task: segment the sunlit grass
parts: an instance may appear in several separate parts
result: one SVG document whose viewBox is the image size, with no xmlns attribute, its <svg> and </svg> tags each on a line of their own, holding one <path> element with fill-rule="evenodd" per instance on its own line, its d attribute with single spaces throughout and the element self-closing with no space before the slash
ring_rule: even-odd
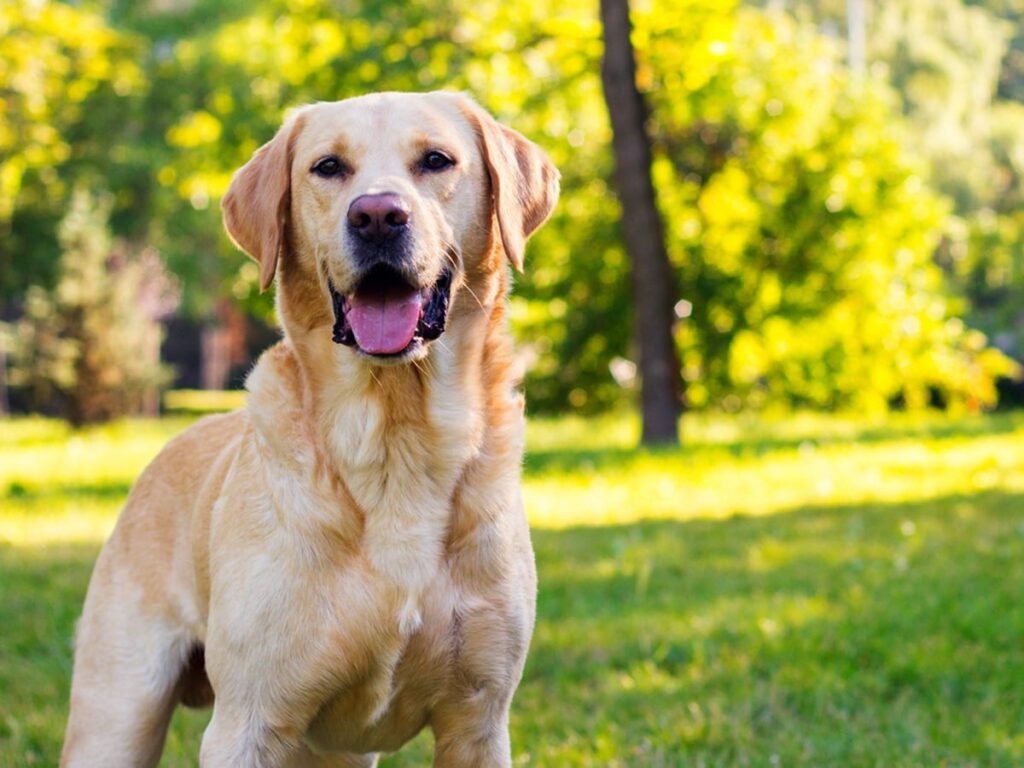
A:
<svg viewBox="0 0 1024 768">
<path fill-rule="evenodd" d="M 536 635 L 527 670 L 513 710 L 513 737 L 520 764 L 544 766 L 823 765 L 1024 765 L 1024 601 L 1024 414 L 946 419 L 936 415 L 871 422 L 842 417 L 687 418 L 683 448 L 635 451 L 637 421 L 628 415 L 531 421 L 524 483 L 541 581 Z M 0 423 L 0 766 L 53 765 L 58 754 L 66 708 L 71 633 L 94 558 L 135 476 L 168 439 L 190 423 L 187 417 L 131 422 L 74 432 L 54 420 L 30 419 Z M 208 713 L 179 712 L 169 739 L 164 766 L 191 766 Z M 427 736 L 384 765 L 424 765 L 431 750 Z"/>
<path fill-rule="evenodd" d="M 75 432 L 61 422 L 41 419 L 22 419 L 0 422 L 0 493 L 3 499 L 3 514 L 0 520 L 0 542 L 37 545 L 49 543 L 102 541 L 112 528 L 118 510 L 137 475 L 169 439 L 192 423 L 189 418 L 127 421 Z"/>
<path fill-rule="evenodd" d="M 163 397 L 163 406 L 166 411 L 174 413 L 200 414 L 233 410 L 244 406 L 246 394 L 243 390 L 210 391 L 206 390 L 173 390 L 165 393 Z"/>
<path fill-rule="evenodd" d="M 533 525 L 545 527 L 626 523 L 647 519 L 721 518 L 737 514 L 761 515 L 805 504 L 830 504 L 911 500 L 993 489 L 1024 491 L 1024 417 L 1007 415 L 946 420 L 934 415 L 897 418 L 873 425 L 848 419 L 803 415 L 766 421 L 694 417 L 684 424 L 684 448 L 634 451 L 639 424 L 631 415 L 537 420 L 530 422 L 524 493 Z M 5 506 L 0 538 L 17 544 L 101 540 L 109 533 L 120 504 L 138 473 L 171 437 L 192 423 L 188 416 L 158 420 L 135 420 L 74 432 L 60 422 L 42 419 L 8 420 L 0 431 L 0 488 Z M 208 410 L 210 401 L 201 399 L 197 408 Z"/>
<path fill-rule="evenodd" d="M 910 417 L 871 427 L 840 419 L 833 421 L 806 417 L 753 424 L 746 429 L 738 420 L 695 419 L 685 425 L 687 444 L 681 449 L 633 451 L 636 431 L 629 421 L 587 424 L 583 420 L 532 424 L 527 462 L 526 500 L 533 524 L 545 527 L 623 523 L 649 519 L 723 518 L 738 514 L 763 515 L 807 504 L 843 504 L 916 500 L 997 488 L 1024 492 L 1024 418 L 1006 416 L 948 421 Z"/>
</svg>

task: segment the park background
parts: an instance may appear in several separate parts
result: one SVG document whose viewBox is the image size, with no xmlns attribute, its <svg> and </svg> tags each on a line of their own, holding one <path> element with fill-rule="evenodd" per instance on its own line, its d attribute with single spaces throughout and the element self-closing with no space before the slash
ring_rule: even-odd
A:
<svg viewBox="0 0 1024 768">
<path fill-rule="evenodd" d="M 234 170 L 272 135 L 288 107 L 378 90 L 462 89 L 547 150 L 563 173 L 561 205 L 531 244 L 512 302 L 512 327 L 524 356 L 530 425 L 524 483 L 541 579 L 537 634 L 511 723 L 518 764 L 554 766 L 800 765 L 1016 765 L 1024 763 L 1024 417 L 1024 96 L 1024 0 L 634 0 L 632 33 L 667 262 L 680 446 L 640 447 L 639 329 L 620 212 L 611 124 L 602 85 L 603 30 L 597 0 L 105 0 L 73 3 L 9 0 L 0 4 L 0 729 L 0 766 L 54 765 L 59 754 L 71 667 L 71 637 L 93 561 L 136 474 L 166 441 L 204 412 L 237 406 L 252 357 L 275 339 L 272 294 L 259 294 L 257 266 L 232 247 L 221 228 L 218 202 Z M 163 764 L 192 766 L 207 713 L 178 713 Z M 428 736 L 383 765 L 423 765 Z"/>
</svg>

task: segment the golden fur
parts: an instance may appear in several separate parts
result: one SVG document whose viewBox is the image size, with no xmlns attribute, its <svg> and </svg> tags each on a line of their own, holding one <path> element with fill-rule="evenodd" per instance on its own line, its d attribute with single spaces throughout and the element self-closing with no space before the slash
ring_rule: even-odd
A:
<svg viewBox="0 0 1024 768">
<path fill-rule="evenodd" d="M 247 381 L 247 408 L 203 420 L 172 441 L 141 475 L 94 570 L 79 628 L 63 766 L 156 766 L 171 713 L 178 703 L 215 706 L 201 747 L 201 766 L 373 766 L 378 752 L 394 751 L 427 725 L 435 732 L 435 766 L 509 766 L 508 712 L 533 629 L 536 585 L 533 555 L 519 491 L 524 419 L 506 324 L 507 259 L 520 268 L 525 240 L 547 218 L 557 198 L 557 172 L 539 149 L 459 94 L 381 94 L 303 108 L 237 173 L 223 203 L 226 230 L 259 264 L 264 288 L 277 276 L 277 304 L 285 338 L 261 357 Z M 331 341 L 333 317 L 327 285 L 351 286 L 356 268 L 339 231 L 352 198 L 384 190 L 399 193 L 411 206 L 417 245 L 409 258 L 427 285 L 449 264 L 455 273 L 446 333 L 397 364 L 386 365 Z M 330 152 L 348 160 L 352 171 L 343 183 L 329 185 L 309 171 L 316 158 Z M 415 157 L 440 144 L 458 159 L 454 168 L 436 175 L 415 172 Z"/>
</svg>

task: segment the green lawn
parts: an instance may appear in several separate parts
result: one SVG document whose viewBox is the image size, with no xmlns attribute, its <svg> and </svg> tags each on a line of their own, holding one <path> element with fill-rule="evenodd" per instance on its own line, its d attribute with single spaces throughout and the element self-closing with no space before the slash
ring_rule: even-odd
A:
<svg viewBox="0 0 1024 768">
<path fill-rule="evenodd" d="M 1024 415 L 946 419 L 936 416 L 872 422 L 807 416 L 761 422 L 696 418 L 686 422 L 687 446 L 678 450 L 632 451 L 637 425 L 627 417 L 532 422 L 525 483 L 541 580 L 538 623 L 527 671 L 513 708 L 513 738 L 518 764 L 542 766 L 1024 766 Z M 170 436 L 186 426 L 190 416 L 129 423 L 72 433 L 57 421 L 0 421 L 0 766 L 55 765 L 59 753 L 71 665 L 70 638 L 94 558 L 136 473 Z M 163 765 L 192 767 L 207 713 L 178 712 Z M 424 765 L 431 745 L 424 735 L 383 766 Z"/>
</svg>

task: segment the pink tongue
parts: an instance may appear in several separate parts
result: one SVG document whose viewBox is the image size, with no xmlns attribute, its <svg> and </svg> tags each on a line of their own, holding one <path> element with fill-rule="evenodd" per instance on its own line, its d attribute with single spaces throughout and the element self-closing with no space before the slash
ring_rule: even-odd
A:
<svg viewBox="0 0 1024 768">
<path fill-rule="evenodd" d="M 412 340 L 421 314 L 422 296 L 417 290 L 406 286 L 389 286 L 356 293 L 350 298 L 347 318 L 361 350 L 373 354 L 391 354 L 403 351 Z"/>
</svg>

